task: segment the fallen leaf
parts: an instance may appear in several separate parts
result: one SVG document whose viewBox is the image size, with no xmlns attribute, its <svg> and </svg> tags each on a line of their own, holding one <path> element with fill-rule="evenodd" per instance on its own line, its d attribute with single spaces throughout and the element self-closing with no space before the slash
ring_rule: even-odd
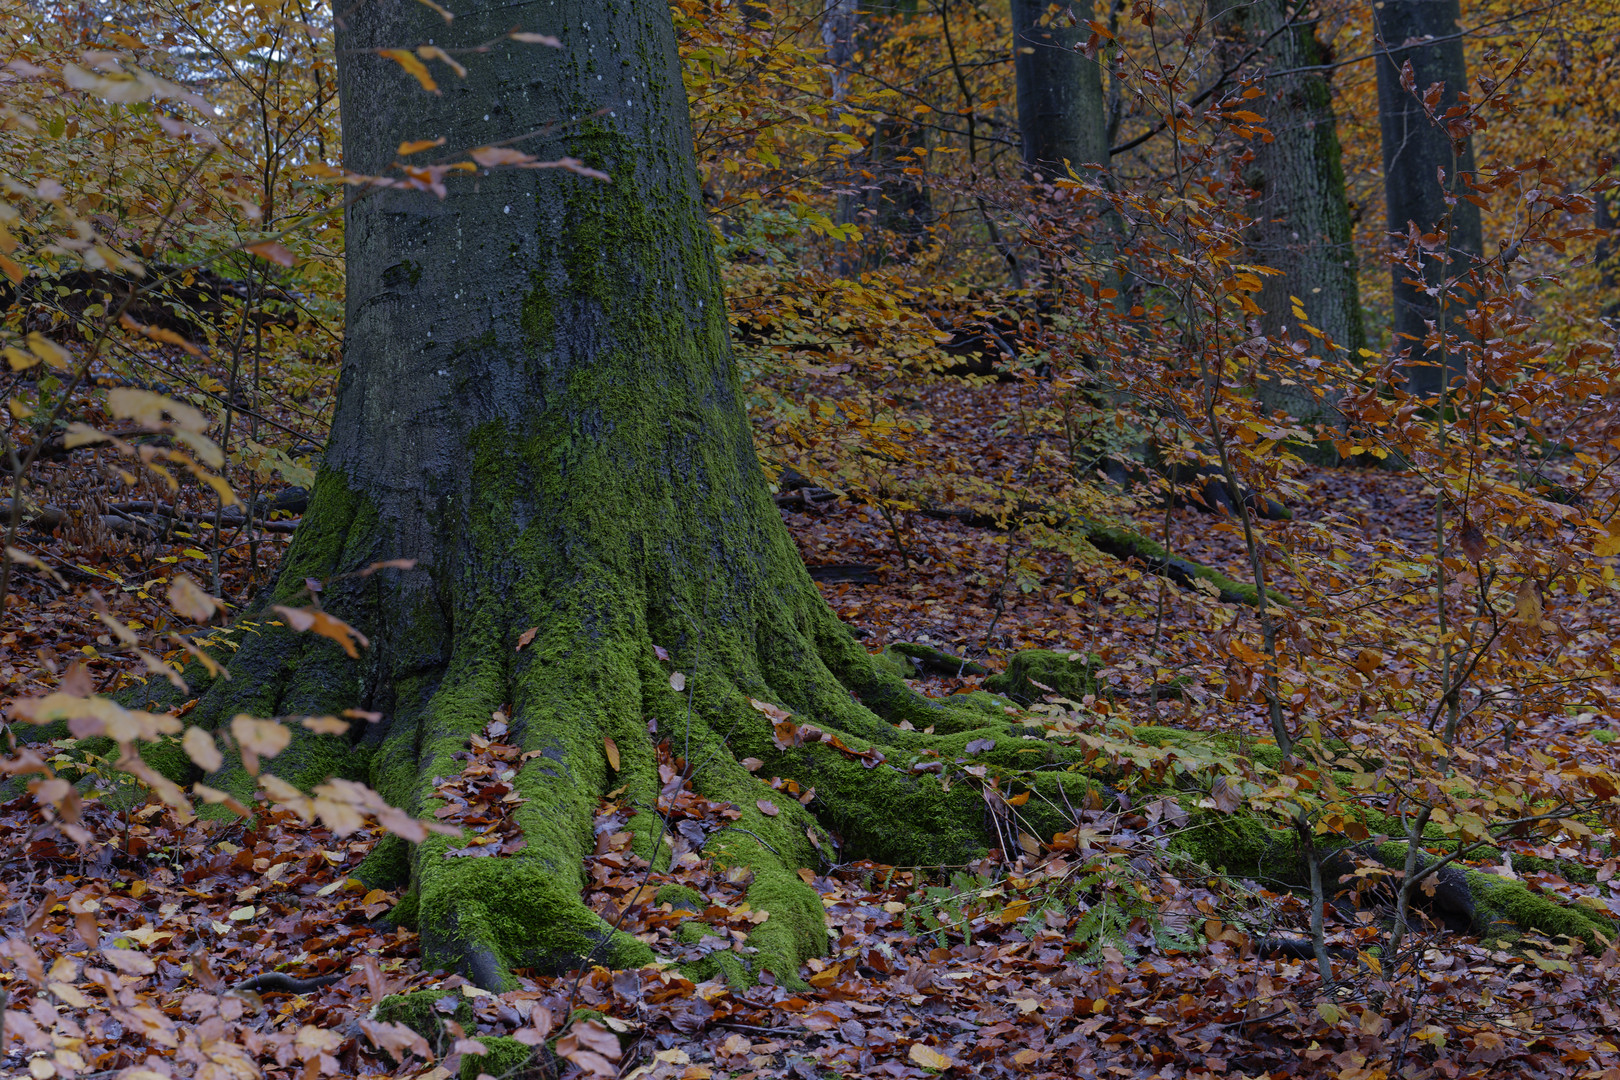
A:
<svg viewBox="0 0 1620 1080">
<path fill-rule="evenodd" d="M 778 723 L 788 720 L 792 714 L 776 705 L 755 699 L 750 699 L 750 704 L 753 708 L 769 717 L 773 721 Z"/>
<path fill-rule="evenodd" d="M 761 812 L 767 816 L 774 817 L 780 814 L 780 810 L 771 802 L 767 800 L 761 799 L 756 801 L 756 805 Z"/>
<path fill-rule="evenodd" d="M 133 950 L 108 947 L 101 950 L 101 955 L 115 968 L 126 975 L 150 975 L 156 971 L 154 961 L 143 953 Z"/>
<path fill-rule="evenodd" d="M 914 1063 L 924 1068 L 937 1071 L 945 1071 L 955 1066 L 956 1062 L 947 1056 L 941 1054 L 920 1042 L 912 1044 L 908 1052 L 908 1059 Z"/>
</svg>

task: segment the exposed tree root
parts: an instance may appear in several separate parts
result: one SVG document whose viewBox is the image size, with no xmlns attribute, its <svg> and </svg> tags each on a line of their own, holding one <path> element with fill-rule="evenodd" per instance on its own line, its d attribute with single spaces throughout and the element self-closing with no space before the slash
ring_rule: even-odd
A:
<svg viewBox="0 0 1620 1080">
<path fill-rule="evenodd" d="M 306 788 L 334 773 L 365 779 L 417 814 L 432 812 L 434 780 L 462 772 L 467 744 L 497 710 L 512 716 L 511 739 L 527 756 L 512 782 L 526 801 L 514 814 L 529 847 L 513 855 L 471 859 L 451 854 L 466 842 L 436 835 L 414 848 L 394 838 L 381 842 L 357 872 L 369 884 L 406 890 L 394 918 L 421 928 L 424 957 L 491 989 L 511 985 L 511 969 L 565 970 L 584 961 L 629 968 L 655 960 L 647 945 L 612 928 L 581 902 L 594 808 L 610 789 L 641 810 L 629 823 L 637 853 L 658 863 L 663 828 L 657 809 L 673 783 L 738 808 L 739 818 L 709 838 L 704 857 L 753 871 L 748 903 L 770 913 L 726 971 L 744 981 L 767 969 L 792 984 L 802 961 L 826 948 L 821 904 L 796 871 L 857 856 L 900 865 L 960 865 L 981 856 L 987 846 L 1013 847 L 1020 831 L 1044 840 L 1073 826 L 1073 808 L 1113 800 L 1105 764 L 1071 772 L 1080 754 L 1010 722 L 1003 704 L 988 694 L 969 695 L 952 708 L 920 698 L 842 632 L 832 614 L 772 648 L 780 662 L 815 639 L 821 646 L 798 654 L 797 666 L 812 682 L 764 681 L 758 665 L 735 665 L 736 653 L 717 628 L 684 693 L 677 693 L 650 643 L 621 647 L 616 670 L 602 657 L 586 665 L 584 679 L 511 655 L 463 656 L 466 667 L 416 685 L 397 683 L 394 718 L 345 738 L 301 733 L 267 769 Z M 218 719 L 248 707 L 268 716 L 377 703 L 354 677 L 357 666 L 329 642 L 262 627 L 236 658 L 236 679 L 215 685 L 198 708 Z M 1533 893 L 1520 881 L 1456 866 L 1442 871 L 1416 905 L 1450 930 L 1510 941 L 1527 929 L 1598 944 L 1615 934 L 1608 920 Z M 1247 814 L 1192 809 L 1170 848 L 1204 865 L 1279 886 L 1302 887 L 1308 876 L 1294 833 Z M 1358 857 L 1398 870 L 1404 860 L 1404 843 L 1342 848 L 1323 865 L 1332 892 L 1344 897 Z M 1162 728 L 1138 728 L 1129 740 L 1213 760 L 1227 751 L 1221 738 Z M 964 765 L 1016 777 L 1032 797 L 1012 815 L 994 789 L 968 780 Z M 816 794 L 807 807 L 779 796 L 758 777 L 791 777 Z M 250 799 L 252 781 L 236 761 L 207 780 Z M 896 727 L 856 700 L 886 704 L 890 714 L 936 727 L 933 733 Z M 660 777 L 653 739 L 667 740 L 682 773 Z M 602 737 L 616 743 L 620 767 L 611 768 Z M 790 719 L 754 703 L 794 708 Z M 741 761 L 760 758 L 757 777 Z M 608 672 L 635 672 L 628 685 Z M 1156 795 L 1138 789 L 1137 804 Z"/>
</svg>

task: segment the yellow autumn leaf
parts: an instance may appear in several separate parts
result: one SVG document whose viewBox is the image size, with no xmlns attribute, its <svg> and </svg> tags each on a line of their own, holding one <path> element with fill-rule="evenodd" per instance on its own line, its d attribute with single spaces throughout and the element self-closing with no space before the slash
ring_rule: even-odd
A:
<svg viewBox="0 0 1620 1080">
<path fill-rule="evenodd" d="M 446 141 L 445 137 L 441 136 L 433 139 L 414 140 L 401 143 L 397 150 L 399 156 L 408 156 L 429 149 L 444 145 Z"/>
<path fill-rule="evenodd" d="M 337 618 L 315 608 L 292 608 L 276 604 L 272 609 L 283 618 L 291 629 L 300 632 L 312 632 L 338 642 L 351 658 L 358 658 L 357 641 L 359 646 L 369 646 L 369 642 L 364 634 Z"/>
<path fill-rule="evenodd" d="M 436 83 L 431 74 L 418 57 L 407 49 L 378 49 L 378 54 L 399 64 L 406 72 L 414 77 L 424 90 L 436 94 L 440 93 Z"/>
<path fill-rule="evenodd" d="M 437 59 L 451 67 L 458 77 L 465 77 L 467 73 L 466 68 L 457 61 L 441 48 L 433 45 L 425 45 L 417 47 L 416 54 L 423 60 Z"/>
<path fill-rule="evenodd" d="M 49 366 L 59 370 L 68 368 L 71 363 L 71 357 L 67 350 L 39 332 L 35 331 L 27 335 L 26 342 L 30 351 Z"/>
<path fill-rule="evenodd" d="M 917 1041 L 912 1044 L 908 1052 L 908 1059 L 920 1067 L 936 1071 L 944 1071 L 950 1069 L 956 1064 L 954 1060 Z"/>
<path fill-rule="evenodd" d="M 1516 612 L 1520 621 L 1532 627 L 1539 628 L 1542 610 L 1539 585 L 1532 579 L 1526 579 L 1518 589 L 1515 600 Z"/>
<path fill-rule="evenodd" d="M 1612 557 L 1620 554 L 1620 519 L 1610 522 L 1608 534 L 1600 536 L 1594 543 L 1592 549 L 1594 555 L 1601 558 Z"/>
<path fill-rule="evenodd" d="M 259 719 L 240 713 L 231 720 L 231 732 L 237 743 L 242 756 L 244 768 L 252 775 L 258 775 L 260 757 L 272 757 L 284 750 L 291 741 L 291 730 L 277 721 Z"/>
</svg>

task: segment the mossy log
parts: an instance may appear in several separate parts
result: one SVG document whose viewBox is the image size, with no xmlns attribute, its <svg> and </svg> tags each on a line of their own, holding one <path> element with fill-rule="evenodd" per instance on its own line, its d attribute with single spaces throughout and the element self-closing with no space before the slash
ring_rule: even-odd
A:
<svg viewBox="0 0 1620 1080">
<path fill-rule="evenodd" d="M 1185 588 L 1198 588 L 1201 581 L 1214 590 L 1224 602 L 1258 605 L 1258 591 L 1254 585 L 1237 581 L 1212 568 L 1173 556 L 1160 543 L 1132 531 L 1105 524 L 1087 524 L 1084 537 L 1098 550 L 1122 560 L 1140 560 L 1149 571 L 1164 576 Z M 1292 601 L 1271 588 L 1267 593 L 1267 602 L 1293 607 Z"/>
<path fill-rule="evenodd" d="M 1528 931 L 1580 940 L 1595 948 L 1616 940 L 1617 926 L 1604 916 L 1576 905 L 1563 905 L 1528 888 L 1521 880 L 1451 863 L 1437 871 L 1432 889 L 1420 885 L 1413 906 L 1453 933 L 1472 933 L 1497 942 L 1512 942 Z M 1188 825 L 1171 841 L 1170 848 L 1214 870 L 1250 878 L 1274 888 L 1305 889 L 1309 882 L 1309 869 L 1294 828 L 1250 813 L 1189 812 Z M 1353 875 L 1362 861 L 1380 865 L 1396 875 L 1381 878 L 1359 899 L 1377 906 L 1393 907 L 1396 876 L 1404 870 L 1407 842 L 1386 837 L 1362 844 L 1327 836 L 1316 838 L 1329 897 L 1344 902 L 1357 892 Z M 1130 739 L 1189 752 L 1209 762 L 1242 752 L 1267 767 L 1275 767 L 1282 759 L 1274 743 L 1248 744 L 1230 736 L 1163 727 L 1139 727 L 1129 730 Z M 1591 872 L 1575 862 L 1535 862 L 1524 867 L 1554 871 L 1572 881 L 1590 880 Z M 1395 832 L 1400 823 L 1368 809 L 1361 817 L 1372 832 Z M 1420 873 L 1440 861 L 1426 850 L 1418 859 Z M 1478 859 L 1501 859 L 1501 851 L 1486 847 L 1477 852 Z M 1426 838 L 1426 844 L 1439 848 L 1447 842 L 1438 835 Z"/>
<path fill-rule="evenodd" d="M 973 527 L 1005 531 L 1019 520 L 1042 520 L 1055 527 L 1077 531 L 1097 550 L 1120 560 L 1139 562 L 1148 572 L 1162 576 L 1184 588 L 1212 587 L 1223 601 L 1256 606 L 1259 594 L 1253 585 L 1235 580 L 1215 569 L 1171 554 L 1159 542 L 1119 525 L 1078 518 L 1064 511 L 1036 505 L 1021 505 L 1012 513 L 1003 517 L 985 512 L 933 507 L 920 510 L 922 514 L 936 519 L 957 521 Z M 1273 589 L 1267 592 L 1267 602 L 1293 606 L 1293 602 Z"/>
<path fill-rule="evenodd" d="M 986 679 L 983 685 L 987 691 L 1004 695 L 1022 705 L 1033 704 L 1053 693 L 1075 703 L 1082 702 L 1087 695 L 1096 695 L 1098 688 L 1095 676 L 1102 664 L 1099 658 L 1078 653 L 1047 650 L 1023 650 L 1014 654 L 1004 672 Z"/>
</svg>

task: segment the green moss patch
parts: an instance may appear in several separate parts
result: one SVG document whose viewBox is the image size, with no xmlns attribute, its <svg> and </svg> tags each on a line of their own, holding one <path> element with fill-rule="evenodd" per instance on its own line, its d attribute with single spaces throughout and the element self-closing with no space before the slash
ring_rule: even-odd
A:
<svg viewBox="0 0 1620 1080">
<path fill-rule="evenodd" d="M 1022 704 L 1036 703 L 1053 693 L 1079 703 L 1087 694 L 1095 695 L 1097 691 L 1096 672 L 1103 664 L 1099 658 L 1075 652 L 1061 652 L 1049 650 L 1025 650 L 1014 654 L 1005 672 L 986 679 L 983 684 L 986 690 L 1003 695 Z"/>
<path fill-rule="evenodd" d="M 673 910 L 685 910 L 695 912 L 702 912 L 708 907 L 706 898 L 695 889 L 677 884 L 662 886 L 656 893 L 654 899 L 655 905 L 669 904 Z"/>
<path fill-rule="evenodd" d="M 461 1061 L 459 1073 L 460 1080 L 477 1080 L 478 1075 L 485 1074 L 501 1080 L 524 1080 L 531 1075 L 540 1075 L 538 1068 L 531 1068 L 535 1055 L 535 1048 L 512 1038 L 499 1036 L 478 1036 L 478 1041 L 486 1048 L 486 1054 L 465 1054 Z"/>
<path fill-rule="evenodd" d="M 611 968 L 636 968 L 655 962 L 655 956 L 645 944 L 622 932 L 616 932 L 581 903 L 577 892 L 570 892 L 538 860 L 519 857 L 476 859 L 443 857 L 442 850 L 424 855 L 440 858 L 443 864 L 432 873 L 423 873 L 418 921 L 422 929 L 424 954 L 479 983 L 509 988 L 516 985 L 509 971 L 516 966 L 550 972 L 568 969 L 586 955 Z"/>
<path fill-rule="evenodd" d="M 374 1018 L 382 1022 L 402 1024 L 423 1037 L 438 1057 L 447 1051 L 455 1040 L 444 1024 L 448 1018 L 460 1024 L 464 1032 L 471 1031 L 476 1018 L 470 1001 L 459 992 L 428 989 L 401 995 L 389 995 L 378 1002 L 373 1011 Z"/>
<path fill-rule="evenodd" d="M 410 881 L 410 844 L 394 834 L 387 834 L 378 841 L 357 866 L 353 874 L 369 888 L 392 890 L 405 886 Z"/>
</svg>

